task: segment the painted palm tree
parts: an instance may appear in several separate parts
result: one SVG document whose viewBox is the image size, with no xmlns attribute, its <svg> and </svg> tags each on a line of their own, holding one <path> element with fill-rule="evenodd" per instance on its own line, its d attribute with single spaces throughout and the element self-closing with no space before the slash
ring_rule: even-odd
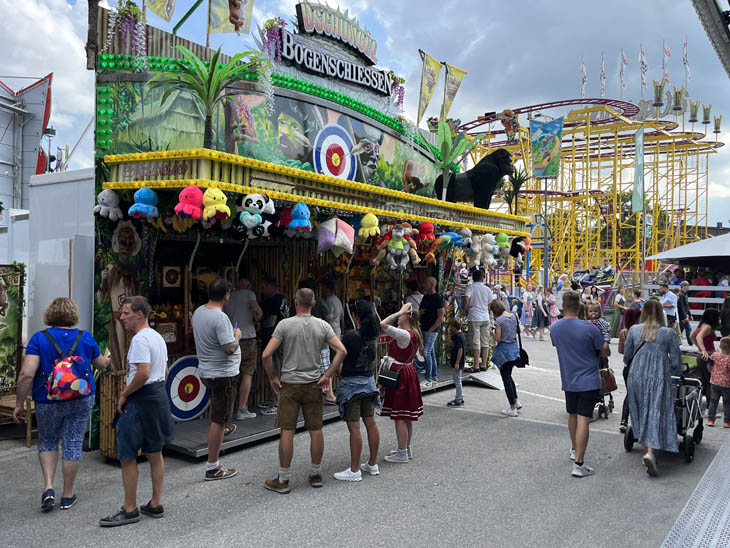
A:
<svg viewBox="0 0 730 548">
<path fill-rule="evenodd" d="M 213 118 L 216 107 L 227 99 L 229 95 L 225 90 L 234 83 L 243 79 L 245 74 L 252 70 L 260 71 L 269 61 L 259 53 L 251 50 L 234 55 L 225 65 L 219 67 L 221 52 L 220 48 L 214 53 L 209 63 L 205 63 L 185 47 L 178 44 L 175 49 L 183 56 L 172 60 L 173 69 L 161 72 L 150 80 L 153 89 L 164 88 L 161 103 L 163 107 L 173 92 L 178 91 L 190 94 L 199 105 L 205 116 L 205 123 L 203 147 L 210 149 L 213 143 Z"/>
<path fill-rule="evenodd" d="M 447 187 L 450 182 L 450 174 L 456 163 L 475 147 L 486 134 L 481 134 L 477 136 L 470 141 L 467 137 L 465 132 L 458 133 L 455 139 L 452 139 L 452 131 L 450 126 L 444 121 L 438 122 L 438 140 L 441 159 L 433 164 L 436 170 L 442 170 L 442 175 L 443 187 L 441 199 L 446 200 Z"/>
<path fill-rule="evenodd" d="M 508 183 L 510 187 L 504 191 L 503 199 L 508 203 L 509 212 L 512 213 L 517 214 L 518 210 L 517 207 L 518 195 L 521 189 L 529 178 L 525 170 L 521 169 L 508 175 Z M 513 202 L 514 204 L 514 210 L 513 207 Z"/>
</svg>

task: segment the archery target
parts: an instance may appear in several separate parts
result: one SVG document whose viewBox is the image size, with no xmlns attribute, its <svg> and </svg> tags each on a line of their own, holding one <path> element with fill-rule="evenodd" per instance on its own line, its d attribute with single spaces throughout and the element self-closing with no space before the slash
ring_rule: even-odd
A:
<svg viewBox="0 0 730 548">
<path fill-rule="evenodd" d="M 176 361 L 170 368 L 166 383 L 166 387 L 172 415 L 174 420 L 181 421 L 191 420 L 201 415 L 209 405 L 210 395 L 198 376 L 198 361 L 196 356 L 185 356 Z"/>
<path fill-rule="evenodd" d="M 352 152 L 354 145 L 352 139 L 345 129 L 336 124 L 328 124 L 321 129 L 316 138 L 313 153 L 313 161 L 316 172 L 322 174 L 354 181 L 357 167 L 357 158 Z"/>
</svg>

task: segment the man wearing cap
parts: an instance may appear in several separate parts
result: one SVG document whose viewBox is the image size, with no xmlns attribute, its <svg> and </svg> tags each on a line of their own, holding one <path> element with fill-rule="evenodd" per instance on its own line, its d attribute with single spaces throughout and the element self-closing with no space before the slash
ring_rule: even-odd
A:
<svg viewBox="0 0 730 548">
<path fill-rule="evenodd" d="M 688 292 L 690 284 L 686 281 L 682 281 L 680 285 L 680 289 L 678 297 L 678 308 L 680 331 L 684 333 L 689 345 L 693 344 L 690 339 L 691 329 L 690 322 L 691 316 L 688 298 Z"/>
</svg>

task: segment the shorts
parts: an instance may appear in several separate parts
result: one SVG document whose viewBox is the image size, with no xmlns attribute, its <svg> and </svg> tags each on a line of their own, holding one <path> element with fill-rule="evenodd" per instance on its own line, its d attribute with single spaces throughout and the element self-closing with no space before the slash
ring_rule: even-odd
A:
<svg viewBox="0 0 730 548">
<path fill-rule="evenodd" d="M 202 382 L 210 392 L 210 421 L 219 424 L 225 424 L 231 421 L 238 396 L 238 375 L 231 377 L 209 378 L 201 378 Z"/>
<path fill-rule="evenodd" d="M 323 423 L 322 391 L 319 385 L 315 382 L 306 384 L 282 384 L 280 392 L 276 426 L 285 430 L 296 430 L 300 408 L 303 413 L 305 428 L 310 431 L 322 429 Z"/>
<path fill-rule="evenodd" d="M 358 394 L 344 404 L 344 420 L 347 422 L 358 422 L 360 418 L 374 417 L 376 394 Z"/>
<path fill-rule="evenodd" d="M 38 453 L 58 451 L 59 442 L 62 442 L 62 459 L 66 461 L 80 461 L 82 457 L 82 449 L 84 437 L 95 398 L 93 394 L 87 397 L 55 402 L 36 402 L 35 406 L 38 429 Z"/>
<path fill-rule="evenodd" d="M 165 443 L 165 439 L 155 440 L 147 439 L 141 420 L 141 417 L 137 408 L 133 403 L 127 402 L 124 408 L 124 412 L 119 418 L 116 426 L 117 458 L 121 461 L 135 460 L 140 451 L 144 454 L 151 454 L 159 452 L 163 449 Z"/>
<path fill-rule="evenodd" d="M 240 375 L 246 375 L 253 376 L 256 370 L 258 359 L 258 350 L 257 341 L 254 337 L 250 339 L 243 339 L 239 341 L 241 352 Z"/>
<path fill-rule="evenodd" d="M 566 407 L 566 411 L 570 414 L 577 414 L 584 417 L 591 418 L 593 415 L 593 411 L 596 404 L 600 398 L 600 389 L 586 391 L 574 392 L 565 391 Z"/>
<path fill-rule="evenodd" d="M 487 321 L 468 321 L 468 331 L 469 339 L 468 344 L 470 349 L 476 349 L 487 348 L 490 346 L 491 330 L 491 322 Z"/>
</svg>

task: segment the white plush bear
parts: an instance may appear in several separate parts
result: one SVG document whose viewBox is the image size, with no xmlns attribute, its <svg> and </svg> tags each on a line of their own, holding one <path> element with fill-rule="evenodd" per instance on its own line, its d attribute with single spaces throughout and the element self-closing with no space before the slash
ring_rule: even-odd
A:
<svg viewBox="0 0 730 548">
<path fill-rule="evenodd" d="M 487 233 L 489 234 L 484 235 L 482 239 L 482 263 L 488 268 L 494 269 L 497 265 L 497 260 L 493 252 L 496 247 L 498 251 L 495 235 Z"/>
<path fill-rule="evenodd" d="M 482 260 L 482 244 L 483 236 L 478 234 L 473 236 L 472 240 L 473 240 L 471 248 L 472 252 L 469 256 L 469 260 L 468 264 L 469 268 L 473 268 L 477 267 L 481 264 Z"/>
<path fill-rule="evenodd" d="M 107 217 L 111 221 L 115 222 L 120 220 L 123 218 L 123 214 L 119 206 L 119 198 L 115 191 L 110 189 L 104 189 L 97 196 L 98 205 L 94 207 L 93 213 L 98 214 L 103 217 Z"/>
</svg>

